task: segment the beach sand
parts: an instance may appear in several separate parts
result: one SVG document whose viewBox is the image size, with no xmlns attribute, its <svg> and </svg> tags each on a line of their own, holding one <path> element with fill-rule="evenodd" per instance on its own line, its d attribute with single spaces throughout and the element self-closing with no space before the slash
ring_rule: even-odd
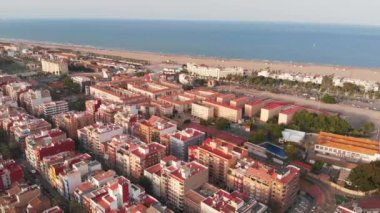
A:
<svg viewBox="0 0 380 213">
<path fill-rule="evenodd" d="M 189 62 L 211 66 L 215 66 L 232 67 L 232 66 L 241 67 L 251 70 L 257 70 L 269 68 L 272 70 L 278 70 L 284 72 L 301 73 L 315 75 L 328 75 L 333 74 L 338 77 L 342 77 L 370 81 L 375 81 L 380 82 L 380 68 L 363 68 L 312 64 L 305 64 L 286 62 L 278 62 L 268 61 L 250 60 L 228 59 L 208 57 L 203 57 L 179 55 L 166 54 L 147 52 L 101 49 L 81 46 L 55 44 L 32 42 L 16 42 L 28 45 L 36 45 L 48 48 L 56 48 L 71 49 L 77 51 L 95 53 L 104 55 L 117 56 L 136 59 L 145 60 L 149 61 L 152 64 L 157 64 L 169 60 L 173 61 L 179 64 L 185 64 Z"/>
</svg>

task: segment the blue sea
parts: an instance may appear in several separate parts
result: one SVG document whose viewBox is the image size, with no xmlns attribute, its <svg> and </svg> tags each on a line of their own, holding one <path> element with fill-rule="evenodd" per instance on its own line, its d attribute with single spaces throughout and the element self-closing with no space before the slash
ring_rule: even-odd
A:
<svg viewBox="0 0 380 213">
<path fill-rule="evenodd" d="M 158 52 L 162 53 L 242 59 L 250 59 L 335 65 L 380 68 L 380 27 L 330 25 L 312 24 L 237 22 L 209 21 L 180 21 L 136 20 L 0 20 L 0 38 L 17 39 L 92 46 L 102 48 L 107 48 L 127 50 Z"/>
</svg>

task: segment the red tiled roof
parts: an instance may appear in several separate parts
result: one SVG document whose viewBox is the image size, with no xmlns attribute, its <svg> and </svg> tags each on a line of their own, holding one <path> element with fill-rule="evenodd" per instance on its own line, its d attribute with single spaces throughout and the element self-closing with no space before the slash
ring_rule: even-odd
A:
<svg viewBox="0 0 380 213">
<path fill-rule="evenodd" d="M 269 103 L 267 106 L 263 107 L 263 109 L 270 110 L 280 107 L 288 105 L 290 103 L 282 102 L 271 102 L 273 103 Z"/>
</svg>

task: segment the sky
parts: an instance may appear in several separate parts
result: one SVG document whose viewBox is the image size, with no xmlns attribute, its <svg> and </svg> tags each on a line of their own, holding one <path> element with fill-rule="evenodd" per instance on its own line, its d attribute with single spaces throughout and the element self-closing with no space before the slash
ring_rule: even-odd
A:
<svg viewBox="0 0 380 213">
<path fill-rule="evenodd" d="M 149 19 L 190 20 L 257 21 L 280 22 L 322 23 L 337 24 L 368 25 L 376 25 L 380 26 L 380 17 L 379 13 L 380 4 L 380 0 L 0 0 L 0 18 L 3 19 L 38 19 L 42 18 L 47 19 L 56 18 L 68 19 L 83 18 L 88 19 L 95 18 L 99 19 L 103 18 L 130 19 Z"/>
</svg>

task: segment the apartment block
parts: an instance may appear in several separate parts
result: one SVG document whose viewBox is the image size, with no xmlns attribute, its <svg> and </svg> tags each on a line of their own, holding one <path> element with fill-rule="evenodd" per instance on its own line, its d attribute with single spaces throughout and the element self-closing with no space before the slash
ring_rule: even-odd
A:
<svg viewBox="0 0 380 213">
<path fill-rule="evenodd" d="M 140 146 L 136 149 L 130 152 L 130 167 L 131 177 L 137 180 L 143 175 L 144 171 L 144 169 L 154 165 L 158 163 L 166 154 L 166 147 L 158 143 L 154 142 L 151 143 L 146 145 Z"/>
<path fill-rule="evenodd" d="M 195 129 L 188 128 L 181 131 L 178 131 L 169 135 L 169 139 L 170 143 L 169 146 L 170 154 L 174 156 L 183 161 L 187 161 L 188 159 L 188 148 L 192 146 L 199 145 L 202 143 L 205 138 L 205 133 Z"/>
<path fill-rule="evenodd" d="M 255 101 L 247 103 L 244 106 L 244 116 L 249 117 L 253 117 L 261 111 L 261 107 L 262 109 L 266 104 L 267 106 L 268 101 L 264 100 L 255 100 Z"/>
<path fill-rule="evenodd" d="M 219 190 L 214 194 L 208 197 L 201 202 L 201 206 L 200 211 L 202 213 L 216 213 L 223 212 L 238 213 L 242 212 L 246 213 L 250 212 L 261 213 L 265 213 L 268 208 L 264 205 L 258 202 L 253 198 L 246 194 L 236 191 L 229 193 L 223 190 Z"/>
<path fill-rule="evenodd" d="M 112 139 L 112 137 L 123 134 L 123 128 L 119 126 L 112 124 L 108 124 L 98 123 L 96 124 L 90 125 L 78 130 L 78 138 L 85 146 L 96 154 L 96 155 L 101 156 L 103 155 L 105 150 L 103 150 L 104 144 Z"/>
<path fill-rule="evenodd" d="M 249 159 L 238 160 L 240 161 L 236 165 L 230 168 L 227 177 L 227 186 L 237 191 L 253 195 L 258 201 L 267 204 L 277 204 L 282 211 L 286 211 L 296 200 L 297 194 L 299 190 L 300 178 L 300 169 L 292 165 L 277 169 L 263 163 Z"/>
<path fill-rule="evenodd" d="M 201 119 L 206 120 L 213 118 L 215 113 L 214 112 L 214 108 L 209 106 L 204 105 L 197 103 L 192 103 L 191 108 L 191 115 L 193 116 Z"/>
<path fill-rule="evenodd" d="M 219 139 L 206 139 L 201 146 L 197 146 L 192 148 L 192 154 L 195 160 L 201 164 L 209 168 L 209 182 L 218 185 L 225 187 L 227 183 L 227 174 L 230 167 L 235 165 L 239 159 L 248 157 L 248 150 L 244 148 L 235 145 L 226 141 Z"/>
<path fill-rule="evenodd" d="M 27 160 L 35 169 L 40 170 L 39 166 L 39 162 L 41 161 L 43 157 L 56 154 L 61 152 L 68 151 L 75 151 L 75 145 L 74 141 L 66 137 L 66 134 L 62 131 L 58 129 L 53 129 L 51 130 L 42 131 L 36 134 L 30 135 L 25 139 L 26 148 L 25 149 L 25 155 Z"/>
<path fill-rule="evenodd" d="M 289 104 L 284 102 L 272 102 L 265 106 L 266 107 L 261 108 L 260 116 L 260 120 L 264 122 L 266 122 L 272 118 L 277 115 L 279 115 L 280 111 L 284 109 Z"/>
<path fill-rule="evenodd" d="M 67 74 L 69 73 L 68 68 L 68 64 L 62 60 L 56 61 L 54 61 L 43 59 L 42 58 L 41 63 L 42 71 L 45 72 L 55 75 L 62 75 Z"/>
<path fill-rule="evenodd" d="M 56 128 L 60 128 L 66 132 L 68 137 L 75 139 L 77 138 L 77 130 L 82 128 L 86 126 L 94 124 L 94 116 L 91 114 L 87 112 L 81 112 L 69 111 L 71 112 L 67 112 L 55 115 L 52 118 L 53 123 Z"/>
<path fill-rule="evenodd" d="M 34 90 L 30 89 L 20 94 L 20 105 L 24 107 L 25 107 L 28 112 L 36 115 L 37 113 L 38 115 L 38 107 L 42 104 L 46 102 L 51 102 L 52 100 L 49 90 Z"/>
<path fill-rule="evenodd" d="M 148 120 L 144 120 L 140 121 L 137 125 L 138 125 L 136 134 L 138 135 L 141 140 L 149 144 L 149 143 L 154 142 L 159 142 L 160 138 L 160 135 L 164 135 L 172 133 L 176 131 L 177 129 L 177 125 L 163 118 L 161 118 L 157 116 L 153 116 Z"/>
<path fill-rule="evenodd" d="M 14 160 L 4 160 L 0 161 L 0 191 L 3 191 L 9 189 L 13 183 L 18 182 L 23 180 L 23 170 L 21 166 L 17 164 Z"/>
<path fill-rule="evenodd" d="M 165 96 L 177 94 L 183 91 L 182 88 L 177 85 L 167 83 L 163 82 L 147 81 L 144 81 L 140 82 L 130 82 L 127 84 L 128 90 L 142 95 L 149 98 L 156 99 L 161 96 Z"/>
<path fill-rule="evenodd" d="M 213 101 L 203 101 L 202 104 L 211 107 L 215 108 L 214 109 L 214 115 L 219 118 L 224 118 L 232 122 L 237 122 L 242 119 L 242 109 L 237 107 L 232 106 L 228 104 L 221 103 Z"/>
<path fill-rule="evenodd" d="M 11 140 L 13 140 L 17 142 L 22 149 L 25 149 L 25 139 L 27 136 L 51 129 L 51 124 L 43 119 L 42 119 L 30 118 L 32 119 L 21 120 L 14 122 L 10 128 L 10 134 Z"/>
<path fill-rule="evenodd" d="M 36 114 L 46 117 L 50 117 L 57 114 L 64 113 L 69 111 L 69 107 L 67 102 L 65 101 L 53 101 L 51 102 L 45 102 L 38 106 L 38 113 Z"/>
<path fill-rule="evenodd" d="M 176 211 L 184 211 L 185 205 L 184 201 L 185 195 L 188 191 L 194 189 L 199 188 L 203 184 L 205 184 L 208 180 L 208 168 L 196 162 L 191 162 L 187 163 L 179 161 L 174 156 L 169 156 L 164 158 L 160 163 L 146 169 L 144 172 L 145 177 L 146 177 L 152 181 L 154 191 L 157 193 L 159 190 L 159 196 L 163 199 L 167 201 L 167 205 L 171 208 Z"/>
<path fill-rule="evenodd" d="M 190 96 L 188 96 L 184 94 L 176 94 L 178 95 L 166 96 L 160 96 L 157 100 L 163 103 L 169 104 L 174 107 L 174 111 L 175 110 L 179 113 L 183 113 L 184 111 L 188 111 L 191 109 L 191 105 L 194 100 L 195 99 Z"/>
</svg>

